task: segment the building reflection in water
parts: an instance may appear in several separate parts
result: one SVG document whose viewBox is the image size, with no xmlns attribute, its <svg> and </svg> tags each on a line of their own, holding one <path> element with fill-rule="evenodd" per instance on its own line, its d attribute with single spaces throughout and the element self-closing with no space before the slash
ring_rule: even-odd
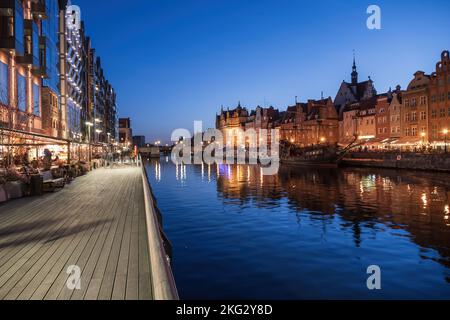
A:
<svg viewBox="0 0 450 320">
<path fill-rule="evenodd" d="M 394 229 L 406 231 L 411 240 L 420 246 L 437 250 L 442 257 L 438 262 L 450 268 L 450 208 L 450 177 L 441 174 L 408 172 L 397 172 L 393 170 L 363 169 L 323 169 L 282 167 L 277 176 L 263 176 L 259 166 L 235 165 L 233 166 L 219 166 L 220 173 L 217 182 L 218 193 L 225 203 L 263 207 L 276 208 L 285 197 L 291 208 L 298 213 L 298 222 L 302 219 L 332 219 L 336 215 L 343 219 L 342 227 L 353 230 L 354 243 L 358 248 L 361 244 L 361 226 L 377 231 L 384 226 Z"/>
<path fill-rule="evenodd" d="M 282 166 L 278 174 L 273 176 L 264 176 L 259 166 L 245 165 L 205 165 L 188 166 L 193 179 L 206 176 L 207 170 L 208 183 L 216 182 L 217 196 L 224 205 L 236 206 L 244 208 L 269 208 L 276 214 L 278 208 L 287 205 L 299 224 L 310 221 L 317 221 L 323 225 L 322 229 L 324 240 L 327 236 L 327 229 L 331 222 L 339 221 L 339 227 L 352 234 L 355 248 L 361 247 L 363 241 L 375 240 L 379 232 L 389 229 L 397 236 L 406 237 L 421 248 L 420 259 L 431 259 L 450 269 L 450 176 L 443 174 L 375 169 L 359 169 L 355 168 L 339 169 L 291 168 Z M 176 181 L 187 183 L 187 165 L 175 165 Z M 161 166 L 155 166 L 155 176 L 157 181 L 162 181 Z M 440 255 L 433 255 L 426 249 L 433 249 Z M 162 166 L 173 166 L 170 162 Z"/>
</svg>

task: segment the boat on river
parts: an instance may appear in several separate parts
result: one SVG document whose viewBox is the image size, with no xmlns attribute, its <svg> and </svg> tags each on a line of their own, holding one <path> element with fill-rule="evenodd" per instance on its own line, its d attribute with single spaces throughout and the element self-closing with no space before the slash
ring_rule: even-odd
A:
<svg viewBox="0 0 450 320">
<path fill-rule="evenodd" d="M 299 147 L 293 144 L 286 142 L 280 142 L 280 159 L 282 164 L 304 166 L 313 166 L 336 167 L 338 166 L 341 159 L 341 149 L 336 145 L 319 145 L 307 147 Z"/>
</svg>

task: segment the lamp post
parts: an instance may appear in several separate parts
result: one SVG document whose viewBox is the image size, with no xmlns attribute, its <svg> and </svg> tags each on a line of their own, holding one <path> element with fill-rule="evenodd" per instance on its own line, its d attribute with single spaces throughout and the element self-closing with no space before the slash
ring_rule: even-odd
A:
<svg viewBox="0 0 450 320">
<path fill-rule="evenodd" d="M 85 123 L 88 128 L 88 144 L 89 148 L 88 153 L 89 153 L 88 156 L 89 163 L 90 163 L 92 159 L 91 158 L 91 127 L 92 127 L 95 125 L 91 122 L 88 121 Z"/>
<path fill-rule="evenodd" d="M 321 129 L 323 121 L 322 119 L 318 119 L 317 122 L 318 126 L 317 131 L 317 144 L 320 144 L 321 142 L 321 137 L 320 139 L 322 128 Z"/>
<path fill-rule="evenodd" d="M 444 135 L 444 143 L 445 153 L 447 153 L 447 141 L 448 129 L 444 129 L 443 131 Z"/>
</svg>

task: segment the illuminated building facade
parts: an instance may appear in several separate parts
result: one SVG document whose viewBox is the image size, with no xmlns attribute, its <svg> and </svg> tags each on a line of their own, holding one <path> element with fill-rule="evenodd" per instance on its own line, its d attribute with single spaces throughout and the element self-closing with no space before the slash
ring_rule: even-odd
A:
<svg viewBox="0 0 450 320">
<path fill-rule="evenodd" d="M 429 109 L 428 104 L 430 76 L 421 71 L 417 71 L 414 75 L 414 79 L 409 84 L 407 89 L 403 94 L 403 104 L 401 116 L 403 123 L 402 128 L 403 128 L 401 144 L 405 143 L 410 144 L 421 144 L 423 141 L 428 142 L 429 135 L 428 134 L 428 125 Z"/>
<path fill-rule="evenodd" d="M 120 118 L 119 121 L 119 143 L 124 147 L 129 147 L 132 145 L 133 141 L 133 137 L 131 125 L 131 119 L 129 118 Z"/>
<path fill-rule="evenodd" d="M 45 61 L 41 61 L 40 56 L 41 52 L 40 45 L 42 38 L 42 20 L 46 18 L 45 13 L 36 4 L 41 2 L 33 3 L 29 1 L 10 0 L 1 2 L 0 7 L 0 117 L 1 123 L 4 128 L 29 132 L 42 133 L 41 86 L 42 78 L 46 76 L 45 69 Z"/>
<path fill-rule="evenodd" d="M 298 103 L 294 106 L 289 106 L 281 123 L 281 139 L 287 141 L 300 147 L 305 147 L 320 144 L 334 144 L 338 142 L 339 138 L 339 123 L 338 114 L 331 98 L 317 100 L 310 100 L 306 103 Z"/>
<path fill-rule="evenodd" d="M 40 49 L 41 51 L 41 74 L 43 75 L 41 96 L 42 100 L 43 128 L 45 134 L 57 138 L 65 138 L 66 123 L 62 120 L 61 99 L 61 88 L 59 63 L 60 55 L 60 42 L 59 29 L 61 21 L 64 17 L 64 7 L 60 7 L 59 1 L 55 0 L 45 0 L 46 15 L 46 19 L 42 20 L 42 33 Z"/>
<path fill-rule="evenodd" d="M 95 134 L 91 139 L 96 143 L 112 143 L 117 134 L 117 120 L 116 93 L 104 74 L 100 57 L 95 57 L 95 50 L 91 49 L 90 51 L 89 68 L 89 95 L 91 114 L 91 122 L 95 125 L 93 127 Z"/>
<path fill-rule="evenodd" d="M 373 82 L 370 78 L 367 81 L 359 82 L 357 68 L 355 59 L 354 57 L 353 63 L 350 83 L 345 81 L 342 82 L 334 101 L 334 105 L 340 116 L 342 115 L 348 105 L 361 101 L 370 99 L 377 95 L 377 92 L 374 86 Z"/>
<path fill-rule="evenodd" d="M 224 111 L 222 107 L 220 115 L 216 115 L 216 129 L 221 130 L 224 140 L 224 146 L 230 145 L 231 146 L 236 146 L 244 143 L 241 141 L 239 141 L 240 137 L 239 132 L 244 131 L 247 122 L 250 115 L 247 109 L 242 107 L 240 103 L 235 109 L 231 110 Z"/>
<path fill-rule="evenodd" d="M 258 106 L 255 111 L 251 112 L 251 115 L 247 118 L 247 122 L 245 124 L 245 130 L 254 129 L 256 133 L 256 137 L 257 141 L 267 141 L 267 144 L 270 145 L 272 138 L 271 130 L 274 129 L 274 124 L 280 117 L 280 112 L 272 107 L 267 108 L 263 108 Z M 264 137 L 261 130 L 267 130 L 267 133 Z"/>
<path fill-rule="evenodd" d="M 449 51 L 443 51 L 441 55 L 441 60 L 436 65 L 436 71 L 431 75 L 429 84 L 430 104 L 429 129 L 429 139 L 432 144 L 442 145 L 449 137 L 445 137 L 450 129 L 450 62 Z"/>
<path fill-rule="evenodd" d="M 390 130 L 391 132 L 390 123 L 390 103 L 392 99 L 392 93 L 390 92 L 386 94 L 377 97 L 376 108 L 376 138 L 380 141 L 390 138 Z"/>
<path fill-rule="evenodd" d="M 399 85 L 393 93 L 391 102 L 389 106 L 389 112 L 390 134 L 390 138 L 400 138 L 402 134 L 402 123 L 401 119 L 402 101 L 402 94 L 401 87 Z"/>
<path fill-rule="evenodd" d="M 101 106 L 96 104 L 95 98 L 90 89 L 97 80 L 93 74 L 99 62 L 92 49 L 90 39 L 86 37 L 83 22 L 79 30 L 68 28 L 66 18 L 66 8 L 70 1 L 64 0 L 6 0 L 0 2 L 0 127 L 1 145 L 7 138 L 9 146 L 20 145 L 25 151 L 28 145 L 37 141 L 43 146 L 47 143 L 75 149 L 66 152 L 68 159 L 79 160 L 81 154 L 80 149 L 82 145 L 99 142 L 113 142 L 117 135 L 117 123 L 116 95 L 113 88 L 103 75 L 99 83 L 99 89 L 102 93 Z M 102 110 L 102 117 L 98 123 L 94 122 L 96 114 L 94 109 Z M 19 148 L 12 148 L 8 153 L 17 153 Z M 92 122 L 99 126 L 101 121 L 102 128 L 93 128 Z M 91 149 L 85 146 L 85 153 Z M 1 152 L 5 152 L 3 146 Z"/>
</svg>

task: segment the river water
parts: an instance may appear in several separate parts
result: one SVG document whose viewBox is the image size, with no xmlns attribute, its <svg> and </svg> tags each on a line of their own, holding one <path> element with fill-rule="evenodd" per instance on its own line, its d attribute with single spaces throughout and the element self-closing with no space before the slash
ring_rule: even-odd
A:
<svg viewBox="0 0 450 320">
<path fill-rule="evenodd" d="M 450 175 L 420 172 L 354 168 L 336 169 L 282 167 L 277 176 L 263 176 L 259 166 L 235 165 L 184 165 L 175 166 L 167 157 L 147 164 L 148 176 L 164 218 L 164 228 L 173 245 L 173 269 L 180 296 L 185 299 L 444 299 L 450 299 Z M 369 290 L 367 286 L 367 268 L 373 264 L 381 268 L 381 290 Z"/>
</svg>

